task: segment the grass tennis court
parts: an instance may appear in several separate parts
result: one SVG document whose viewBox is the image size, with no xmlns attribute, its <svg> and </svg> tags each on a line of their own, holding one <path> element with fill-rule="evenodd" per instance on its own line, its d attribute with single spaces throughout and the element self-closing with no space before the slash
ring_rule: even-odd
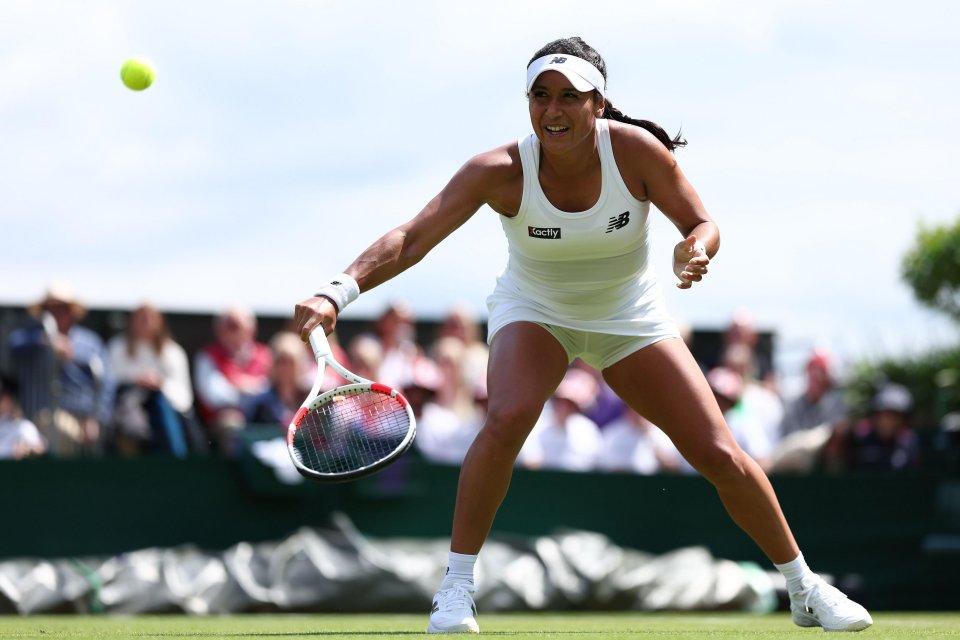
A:
<svg viewBox="0 0 960 640">
<path fill-rule="evenodd" d="M 0 638 L 84 639 L 143 638 L 274 638 L 288 640 L 303 639 L 397 637 L 424 635 L 427 615 L 371 615 L 246 615 L 215 617 L 159 616 L 113 617 L 70 616 L 0 617 Z M 820 629 L 803 629 L 793 626 L 787 614 L 757 616 L 740 614 L 673 614 L 607 613 L 603 614 L 489 614 L 480 617 L 482 635 L 523 639 L 548 639 L 594 638 L 608 640 L 635 638 L 667 639 L 722 638 L 768 639 L 821 638 L 823 633 Z M 854 636 L 865 639 L 960 638 L 960 613 L 880 613 L 874 615 L 875 626 Z"/>
</svg>

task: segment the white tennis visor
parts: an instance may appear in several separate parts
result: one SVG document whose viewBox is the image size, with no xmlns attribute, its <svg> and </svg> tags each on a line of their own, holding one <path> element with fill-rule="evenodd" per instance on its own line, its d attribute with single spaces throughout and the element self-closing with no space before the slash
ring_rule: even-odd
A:
<svg viewBox="0 0 960 640">
<path fill-rule="evenodd" d="M 533 61 L 527 69 L 527 90 L 528 94 L 539 75 L 547 71 L 557 71 L 563 74 L 571 83 L 576 90 L 581 92 L 597 90 L 601 96 L 605 96 L 605 80 L 601 72 L 589 62 L 580 58 L 565 54 L 549 54 Z"/>
</svg>

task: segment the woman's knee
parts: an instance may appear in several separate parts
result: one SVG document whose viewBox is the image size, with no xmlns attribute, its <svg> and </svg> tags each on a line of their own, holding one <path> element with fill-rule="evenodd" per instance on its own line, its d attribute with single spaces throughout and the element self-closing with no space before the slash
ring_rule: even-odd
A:
<svg viewBox="0 0 960 640">
<path fill-rule="evenodd" d="M 750 459 L 744 451 L 734 442 L 715 442 L 705 446 L 698 447 L 695 451 L 686 454 L 687 461 L 705 478 L 714 484 L 719 484 L 727 481 L 741 478 L 749 474 Z"/>
<path fill-rule="evenodd" d="M 478 437 L 507 449 L 519 451 L 539 417 L 543 407 L 537 403 L 510 402 L 490 407 L 487 413 L 485 423 Z"/>
</svg>

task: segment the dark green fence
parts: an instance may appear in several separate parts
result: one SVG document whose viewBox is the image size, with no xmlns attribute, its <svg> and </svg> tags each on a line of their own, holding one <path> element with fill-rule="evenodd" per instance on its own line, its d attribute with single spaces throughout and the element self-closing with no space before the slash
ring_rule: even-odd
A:
<svg viewBox="0 0 960 640">
<path fill-rule="evenodd" d="M 145 547 L 191 544 L 219 550 L 240 541 L 275 540 L 302 526 L 324 526 L 334 511 L 343 511 L 363 532 L 375 536 L 448 537 L 458 472 L 457 468 L 425 464 L 410 454 L 379 475 L 353 483 L 284 485 L 276 480 L 271 470 L 250 458 L 228 460 L 209 458 L 180 461 L 163 458 L 82 460 L 42 459 L 0 463 L 0 558 L 31 556 L 52 557 L 113 554 Z M 815 569 L 844 579 L 868 606 L 878 609 L 957 609 L 960 603 L 960 478 L 938 474 L 882 474 L 776 477 L 773 482 L 806 556 Z M 705 545 L 717 556 L 769 565 L 747 537 L 727 517 L 710 485 L 698 477 L 573 474 L 517 470 L 510 492 L 495 524 L 495 535 L 538 535 L 569 527 L 602 532 L 621 545 L 656 553 L 691 545 Z"/>
</svg>

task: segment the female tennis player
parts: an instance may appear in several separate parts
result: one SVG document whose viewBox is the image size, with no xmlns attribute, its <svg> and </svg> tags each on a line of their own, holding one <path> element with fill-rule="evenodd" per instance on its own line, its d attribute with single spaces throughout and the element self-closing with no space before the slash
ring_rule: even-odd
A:
<svg viewBox="0 0 960 640">
<path fill-rule="evenodd" d="M 384 283 L 416 263 L 485 204 L 498 213 L 509 244 L 509 261 L 488 301 L 489 315 L 488 416 L 461 466 L 447 574 L 434 600 L 428 631 L 435 633 L 479 632 L 475 617 L 473 567 L 509 485 L 516 457 L 543 408 L 573 359 L 578 357 L 601 370 L 606 381 L 628 405 L 665 431 L 688 461 L 714 485 L 729 514 L 786 577 L 794 623 L 834 631 L 858 631 L 873 624 L 869 613 L 808 569 L 764 471 L 735 443 L 700 369 L 667 312 L 648 258 L 647 216 L 652 202 L 677 228 L 682 237 L 673 250 L 673 269 L 679 289 L 688 289 L 703 279 L 720 243 L 718 227 L 679 168 L 672 151 L 684 143 L 652 122 L 625 117 L 607 98 L 605 61 L 579 37 L 553 41 L 537 52 L 527 67 L 527 98 L 533 134 L 471 158 L 417 216 L 382 236 L 317 294 L 296 305 L 296 322 L 304 340 L 317 324 L 332 332 L 338 313 L 361 292 Z"/>
</svg>

